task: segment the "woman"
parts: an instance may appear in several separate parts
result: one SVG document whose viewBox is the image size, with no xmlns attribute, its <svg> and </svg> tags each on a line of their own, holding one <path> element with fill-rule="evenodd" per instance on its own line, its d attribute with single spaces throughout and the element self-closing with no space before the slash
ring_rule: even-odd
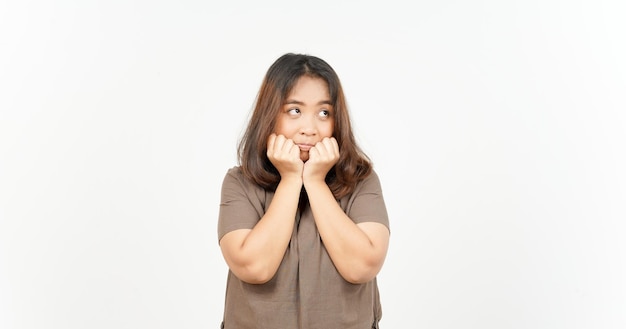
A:
<svg viewBox="0 0 626 329">
<path fill-rule="evenodd" d="M 333 69 L 322 59 L 310 55 L 284 54 L 271 65 L 262 83 L 251 119 L 238 148 L 239 166 L 229 169 L 223 181 L 218 228 L 218 238 L 224 258 L 229 267 L 224 314 L 222 328 L 325 328 L 377 328 L 382 315 L 376 277 L 384 262 L 389 242 L 389 224 L 379 180 L 368 158 L 356 144 L 339 78 Z"/>
</svg>

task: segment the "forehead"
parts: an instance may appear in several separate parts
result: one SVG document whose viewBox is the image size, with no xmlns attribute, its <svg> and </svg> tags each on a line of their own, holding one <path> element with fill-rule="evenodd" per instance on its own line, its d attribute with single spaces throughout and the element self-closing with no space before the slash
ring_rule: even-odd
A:
<svg viewBox="0 0 626 329">
<path fill-rule="evenodd" d="M 323 79 L 318 77 L 314 77 L 305 75 L 298 78 L 294 85 L 292 87 L 287 97 L 288 98 L 295 96 L 316 96 L 320 97 L 329 98 L 329 90 L 328 83 Z"/>
</svg>

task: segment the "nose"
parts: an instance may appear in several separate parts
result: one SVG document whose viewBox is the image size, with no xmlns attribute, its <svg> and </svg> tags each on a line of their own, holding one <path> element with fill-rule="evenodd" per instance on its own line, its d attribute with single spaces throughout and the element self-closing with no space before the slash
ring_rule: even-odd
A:
<svg viewBox="0 0 626 329">
<path fill-rule="evenodd" d="M 302 135 L 311 136 L 313 136 L 317 134 L 317 124 L 315 118 L 312 116 L 306 116 L 302 117 L 299 133 Z"/>
</svg>

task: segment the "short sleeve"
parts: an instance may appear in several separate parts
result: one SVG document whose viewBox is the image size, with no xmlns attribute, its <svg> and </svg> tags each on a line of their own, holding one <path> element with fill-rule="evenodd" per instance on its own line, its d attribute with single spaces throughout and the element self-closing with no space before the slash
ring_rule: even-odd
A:
<svg viewBox="0 0 626 329">
<path fill-rule="evenodd" d="M 371 222 L 377 222 L 382 224 L 389 228 L 389 219 L 379 178 L 376 172 L 372 171 L 370 175 L 362 181 L 358 183 L 354 192 L 350 195 L 343 198 L 340 202 L 347 215 L 356 223 Z"/>
<path fill-rule="evenodd" d="M 234 167 L 229 169 L 223 180 L 221 191 L 221 197 L 218 221 L 218 242 L 227 233 L 239 229 L 252 229 L 263 215 L 265 202 L 265 191 L 248 180 L 243 175 L 239 167 Z"/>
</svg>

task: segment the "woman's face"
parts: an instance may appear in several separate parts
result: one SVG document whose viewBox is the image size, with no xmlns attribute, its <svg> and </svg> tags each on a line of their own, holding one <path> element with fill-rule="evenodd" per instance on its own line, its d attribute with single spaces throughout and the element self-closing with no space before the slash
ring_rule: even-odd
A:
<svg viewBox="0 0 626 329">
<path fill-rule="evenodd" d="M 307 161 L 309 157 L 309 149 L 326 137 L 332 137 L 334 124 L 334 110 L 332 107 L 327 84 L 323 79 L 306 76 L 302 76 L 296 83 L 291 92 L 286 99 L 278 116 L 274 132 L 278 135 L 282 135 L 291 140 L 300 148 L 300 156 L 303 161 Z"/>
</svg>

